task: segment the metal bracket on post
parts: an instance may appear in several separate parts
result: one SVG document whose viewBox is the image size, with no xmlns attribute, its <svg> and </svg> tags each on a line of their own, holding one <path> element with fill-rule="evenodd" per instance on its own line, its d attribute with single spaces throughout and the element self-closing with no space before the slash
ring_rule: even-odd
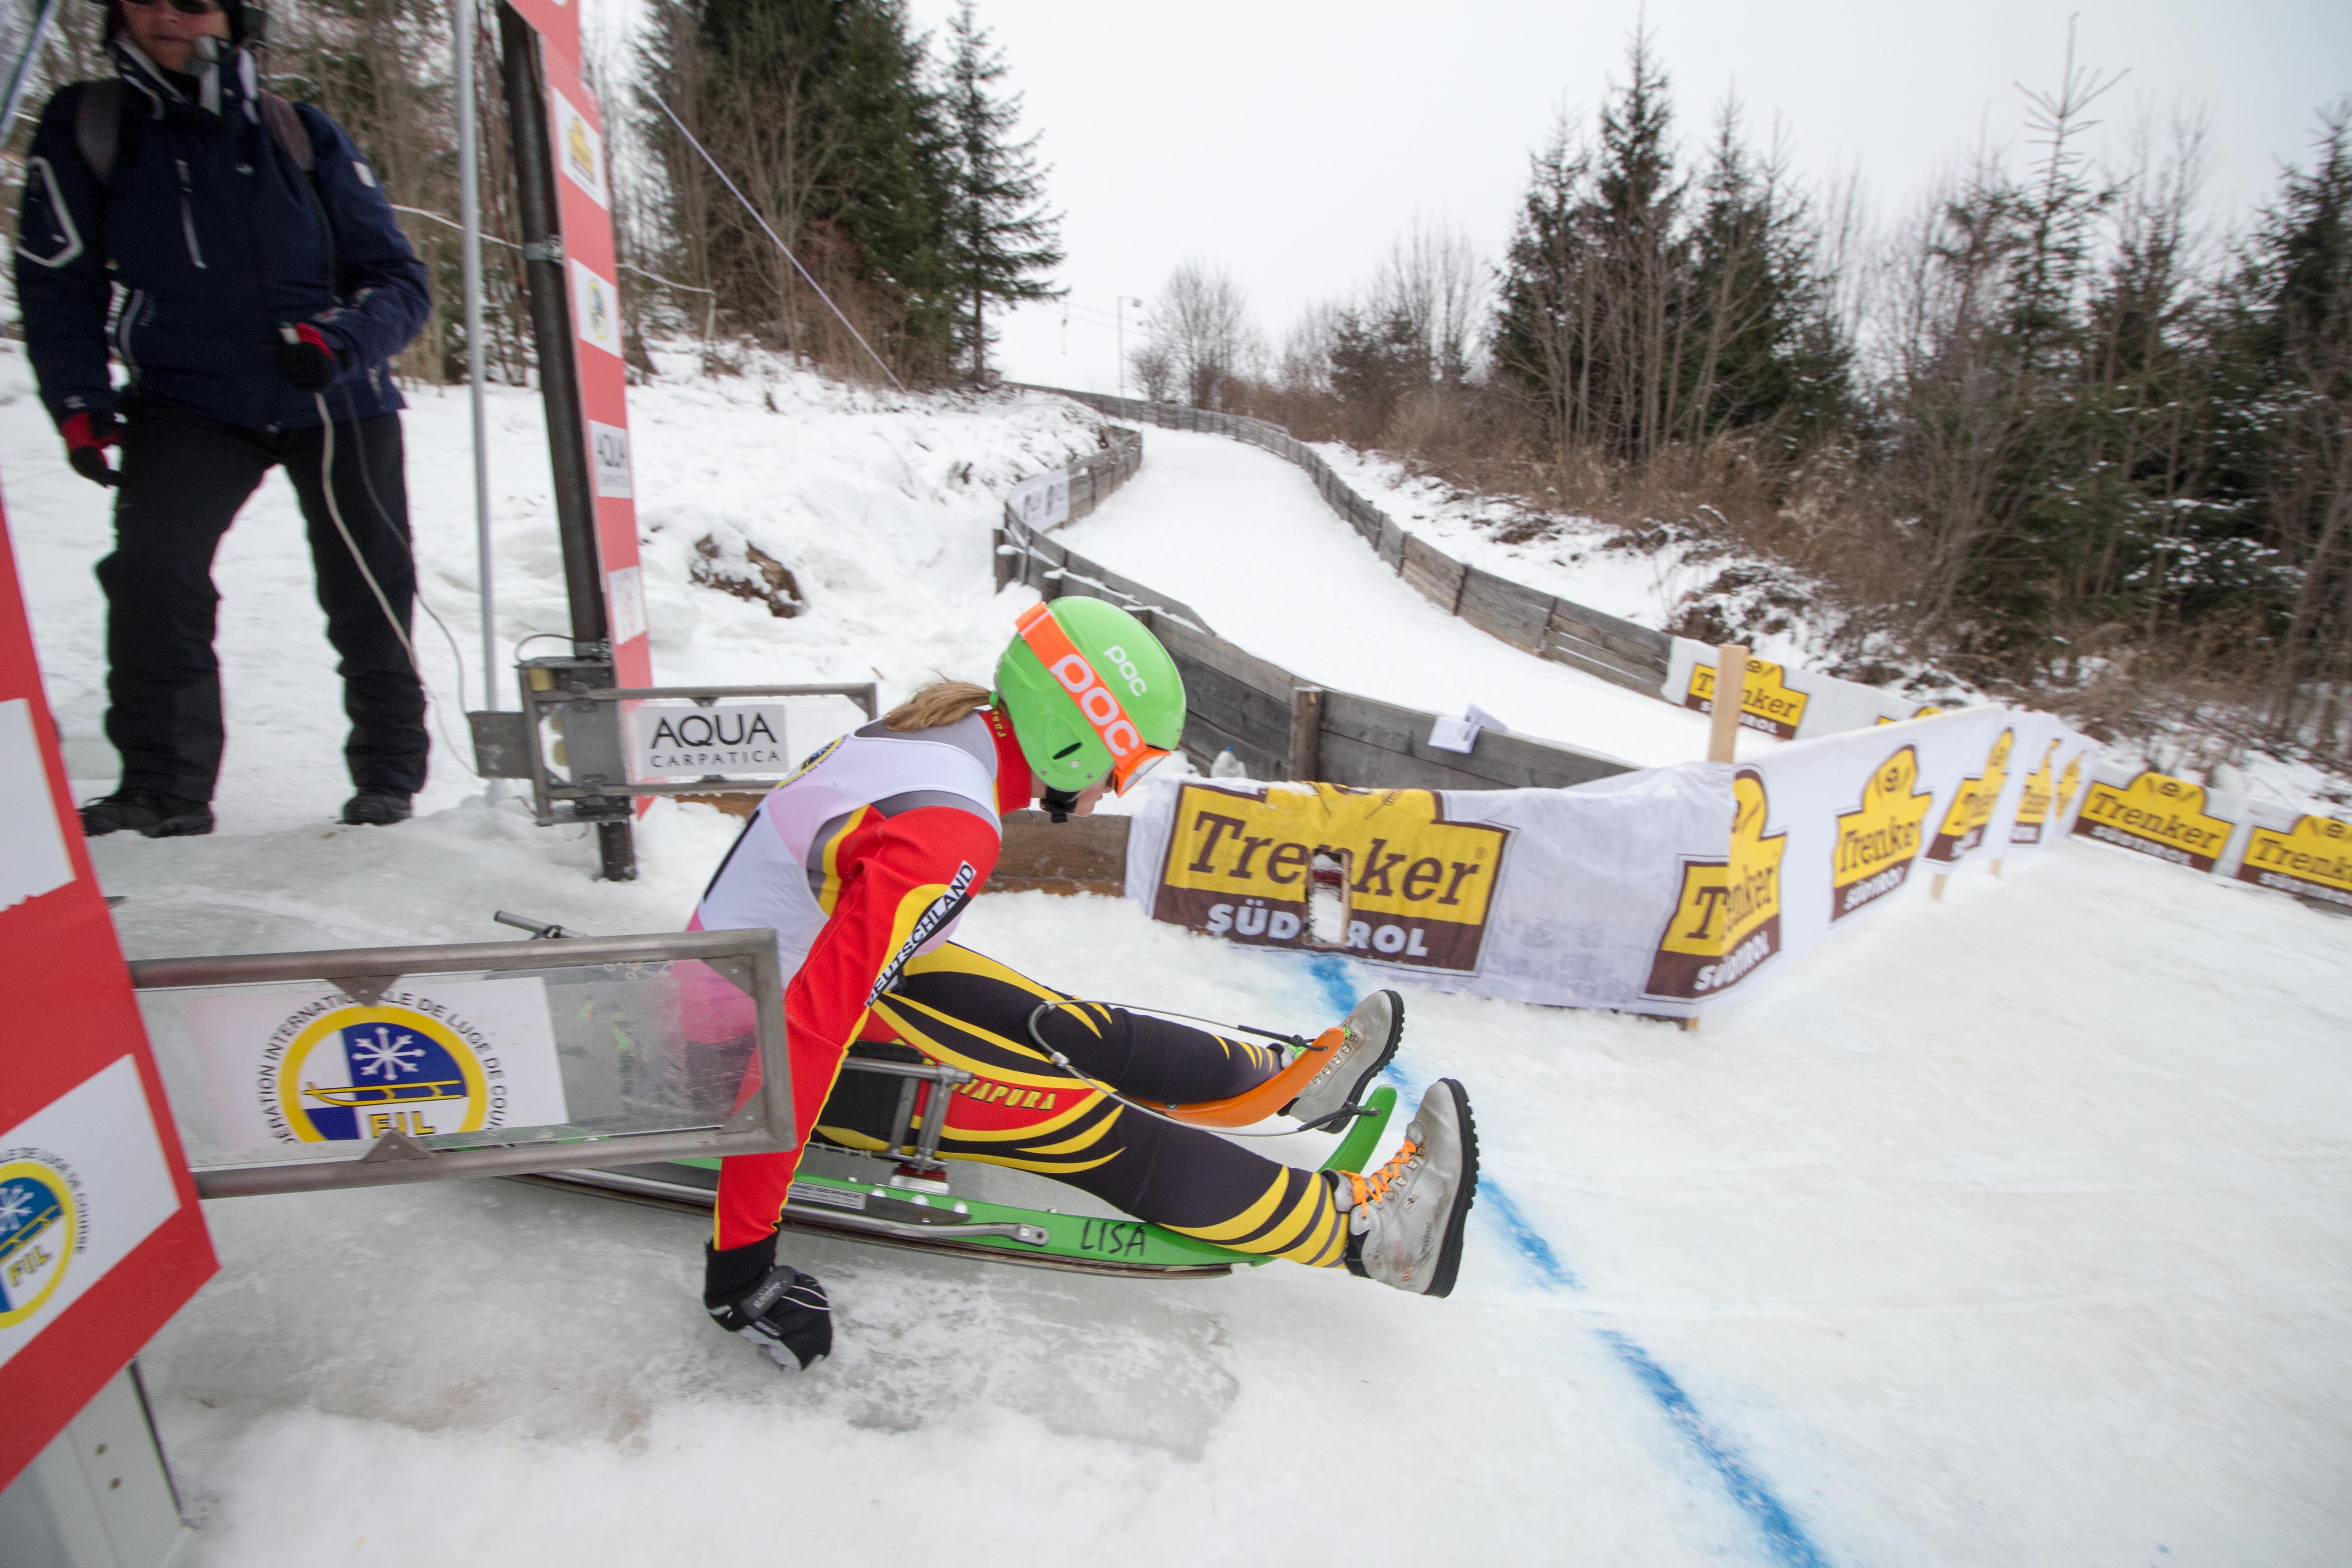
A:
<svg viewBox="0 0 2352 1568">
<path fill-rule="evenodd" d="M 392 1129 L 383 1133 L 359 1163 L 367 1163 L 398 1160 L 429 1160 L 435 1157 L 432 1152 L 420 1145 L 407 1133 Z"/>
<path fill-rule="evenodd" d="M 783 775 L 778 773 L 743 778 L 717 776 L 688 783 L 633 781 L 621 726 L 623 703 L 655 700 L 688 700 L 702 704 L 727 699 L 839 696 L 857 705 L 869 720 L 880 717 L 877 683 L 824 683 L 735 687 L 614 688 L 611 663 L 563 657 L 526 659 L 518 668 L 521 711 L 514 716 L 521 733 L 496 735 L 501 759 L 511 757 L 515 772 L 502 776 L 528 778 L 532 784 L 536 819 L 542 826 L 564 820 L 588 820 L 626 812 L 632 797 L 765 792 Z M 561 722 L 564 750 L 561 774 L 550 766 L 541 739 L 542 726 Z"/>
</svg>

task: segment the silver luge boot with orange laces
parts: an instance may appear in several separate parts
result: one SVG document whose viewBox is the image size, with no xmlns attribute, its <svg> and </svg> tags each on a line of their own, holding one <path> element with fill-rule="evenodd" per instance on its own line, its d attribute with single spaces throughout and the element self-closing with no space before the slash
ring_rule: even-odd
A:
<svg viewBox="0 0 2352 1568">
<path fill-rule="evenodd" d="M 1404 1012 L 1402 996 L 1393 990 L 1380 990 L 1361 999 L 1337 1028 L 1341 1037 L 1311 1079 L 1282 1111 L 1309 1126 L 1327 1121 L 1349 1105 L 1360 1102 L 1373 1077 L 1395 1057 L 1401 1038 Z M 1319 1039 L 1307 1048 L 1312 1052 L 1325 1044 Z"/>
<path fill-rule="evenodd" d="M 1475 1129 L 1465 1089 L 1451 1078 L 1433 1084 L 1416 1112 L 1394 1157 L 1371 1174 L 1331 1172 L 1337 1202 L 1349 1223 L 1344 1264 L 1350 1272 L 1406 1291 L 1441 1298 L 1449 1294 L 1455 1282 L 1466 1218 L 1478 1180 Z"/>
</svg>

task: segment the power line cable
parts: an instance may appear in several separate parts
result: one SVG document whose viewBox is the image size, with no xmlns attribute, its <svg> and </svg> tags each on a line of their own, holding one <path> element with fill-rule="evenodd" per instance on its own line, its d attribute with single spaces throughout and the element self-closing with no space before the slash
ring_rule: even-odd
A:
<svg viewBox="0 0 2352 1568">
<path fill-rule="evenodd" d="M 907 388 L 791 249 L 742 193 L 714 157 L 664 100 L 648 89 L 641 89 L 693 147 L 796 270 L 866 351 L 895 388 L 905 395 Z"/>
</svg>

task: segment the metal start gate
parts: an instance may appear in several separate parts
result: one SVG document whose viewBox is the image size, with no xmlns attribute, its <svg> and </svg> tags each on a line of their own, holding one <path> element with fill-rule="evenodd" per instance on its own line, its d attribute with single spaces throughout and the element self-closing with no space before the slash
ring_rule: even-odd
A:
<svg viewBox="0 0 2352 1568">
<path fill-rule="evenodd" d="M 200 1195 L 210 1198 L 772 1152 L 792 1147 L 793 1117 L 782 1022 L 782 983 L 772 931 L 736 931 L 142 961 L 130 965 L 139 1004 Z"/>
</svg>

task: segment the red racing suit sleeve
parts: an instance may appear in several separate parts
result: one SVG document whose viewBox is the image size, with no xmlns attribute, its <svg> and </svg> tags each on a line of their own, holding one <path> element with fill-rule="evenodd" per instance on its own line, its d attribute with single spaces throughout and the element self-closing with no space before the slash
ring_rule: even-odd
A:
<svg viewBox="0 0 2352 1568">
<path fill-rule="evenodd" d="M 972 812 L 950 806 L 925 806 L 887 816 L 871 805 L 856 813 L 824 853 L 833 875 L 827 922 L 783 993 L 786 1040 L 794 1108 L 794 1149 L 784 1154 L 730 1158 L 722 1166 L 714 1244 L 724 1249 L 763 1238 L 772 1231 L 807 1138 L 875 999 L 893 986 L 908 959 L 945 932 L 981 888 L 997 860 L 1001 842 L 994 826 Z"/>
</svg>

